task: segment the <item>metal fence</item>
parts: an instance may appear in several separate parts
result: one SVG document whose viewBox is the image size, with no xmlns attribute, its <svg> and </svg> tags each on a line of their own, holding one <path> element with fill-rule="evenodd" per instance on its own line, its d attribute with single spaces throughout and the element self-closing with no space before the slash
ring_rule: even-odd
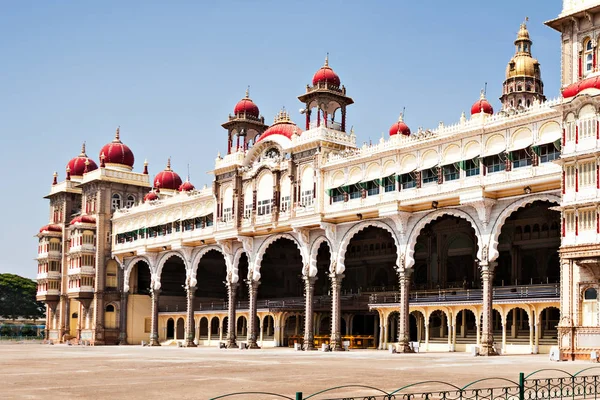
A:
<svg viewBox="0 0 600 400">
<path fill-rule="evenodd" d="M 520 373 L 516 381 L 507 378 L 495 377 L 480 379 L 463 386 L 458 386 L 451 383 L 440 381 L 425 381 L 410 384 L 391 391 L 364 385 L 346 385 L 325 389 L 306 396 L 299 391 L 292 395 L 264 392 L 243 392 L 231 393 L 211 398 L 210 400 L 225 399 L 252 399 L 269 400 L 273 399 L 306 400 L 408 400 L 416 399 L 435 400 L 534 400 L 557 399 L 600 399 L 600 375 L 587 374 L 591 369 L 600 369 L 600 366 L 593 366 L 572 374 L 566 371 L 558 369 L 542 369 L 528 374 Z M 538 377 L 544 373 L 556 376 L 550 377 Z"/>
</svg>

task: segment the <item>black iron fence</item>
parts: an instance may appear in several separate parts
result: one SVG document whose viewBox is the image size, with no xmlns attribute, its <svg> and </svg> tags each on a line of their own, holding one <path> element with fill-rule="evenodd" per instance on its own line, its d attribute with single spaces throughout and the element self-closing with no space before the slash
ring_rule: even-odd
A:
<svg viewBox="0 0 600 400">
<path fill-rule="evenodd" d="M 266 400 L 277 399 L 300 400 L 408 400 L 416 399 L 438 400 L 535 400 L 558 399 L 598 399 L 600 395 L 600 375 L 587 374 L 591 369 L 600 369 L 600 366 L 593 366 L 572 374 L 566 371 L 558 369 L 542 369 L 528 374 L 520 373 L 518 379 L 514 381 L 506 378 L 496 377 L 480 379 L 463 386 L 458 386 L 451 383 L 440 381 L 425 381 L 411 384 L 389 391 L 366 385 L 346 385 L 325 389 L 306 396 L 300 390 L 293 395 L 264 392 L 243 392 L 231 393 L 211 398 L 211 400 L 224 399 L 255 399 Z M 543 373 L 556 376 L 550 377 L 538 377 Z"/>
</svg>

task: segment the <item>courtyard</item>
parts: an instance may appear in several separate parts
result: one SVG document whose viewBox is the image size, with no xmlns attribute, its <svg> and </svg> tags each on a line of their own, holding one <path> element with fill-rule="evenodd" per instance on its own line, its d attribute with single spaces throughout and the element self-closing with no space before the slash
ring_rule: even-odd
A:
<svg viewBox="0 0 600 400">
<path fill-rule="evenodd" d="M 91 347 L 13 343 L 0 345 L 0 398 L 5 399 L 105 399 L 151 399 L 165 397 L 179 399 L 206 399 L 231 392 L 264 391 L 293 396 L 296 391 L 302 391 L 306 396 L 323 389 L 348 384 L 368 385 L 390 391 L 411 383 L 433 380 L 446 381 L 461 386 L 478 379 L 489 377 L 501 377 L 518 381 L 519 372 L 529 373 L 542 368 L 559 368 L 572 373 L 594 365 L 589 362 L 581 361 L 556 363 L 549 361 L 548 355 L 535 355 L 486 357 L 474 357 L 467 353 L 443 353 L 391 354 L 387 351 L 359 350 L 332 353 L 314 352 L 299 352 L 286 348 L 276 348 L 256 350 L 223 350 L 205 347 L 195 348 L 125 346 Z M 270 397 L 246 395 L 235 399 L 267 399 Z M 552 372 L 543 372 L 539 377 L 558 376 Z M 597 373 L 589 370 L 587 374 L 600 374 L 600 368 Z"/>
</svg>

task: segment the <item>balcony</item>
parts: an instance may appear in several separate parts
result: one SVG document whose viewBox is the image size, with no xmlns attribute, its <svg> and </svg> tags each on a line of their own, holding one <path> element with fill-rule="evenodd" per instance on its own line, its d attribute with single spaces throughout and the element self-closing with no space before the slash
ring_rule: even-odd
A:
<svg viewBox="0 0 600 400">
<path fill-rule="evenodd" d="M 48 289 L 46 290 L 38 290 L 36 295 L 36 299 L 37 301 L 46 302 L 56 302 L 59 300 L 60 296 L 60 291 L 57 289 Z"/>
<path fill-rule="evenodd" d="M 82 286 L 80 287 L 75 287 L 69 288 L 68 287 L 67 292 L 70 298 L 77 299 L 89 299 L 93 298 L 94 292 L 94 287 L 92 286 Z"/>
<path fill-rule="evenodd" d="M 69 252 L 70 254 L 77 253 L 95 253 L 96 249 L 95 245 L 93 244 L 80 244 L 82 245 L 77 245 L 69 247 Z"/>
<path fill-rule="evenodd" d="M 577 235 L 575 232 L 567 232 L 565 236 L 562 239 L 562 246 L 572 246 L 588 244 L 597 244 L 600 240 L 600 236 L 595 229 L 591 230 L 584 230 L 580 229 Z"/>
<path fill-rule="evenodd" d="M 322 126 L 323 127 L 327 129 L 329 129 L 340 132 L 343 132 L 342 128 L 341 123 L 329 121 L 328 120 L 326 126 L 325 123 L 321 121 L 320 125 L 317 125 L 317 121 L 311 121 L 310 126 L 309 124 L 310 129 L 315 129 Z"/>
<path fill-rule="evenodd" d="M 67 272 L 68 276 L 80 276 L 78 275 L 94 276 L 95 274 L 95 267 L 93 266 L 80 266 L 82 267 L 77 267 L 69 268 Z"/>
<path fill-rule="evenodd" d="M 131 239 L 126 241 L 120 242 L 115 241 L 113 244 L 113 253 L 122 253 L 141 249 L 165 246 L 183 242 L 193 242 L 203 240 L 205 240 L 212 235 L 214 229 L 213 225 L 198 229 L 182 230 L 178 231 L 174 230 L 164 235 L 159 235 L 151 237 L 138 237 L 138 239 Z M 230 226 L 234 226 L 232 222 Z"/>
<path fill-rule="evenodd" d="M 61 272 L 59 271 L 49 271 L 45 272 L 42 272 L 37 274 L 37 279 L 38 281 L 43 280 L 60 280 L 61 278 Z"/>
<path fill-rule="evenodd" d="M 38 255 L 37 259 L 40 260 L 48 259 L 55 260 L 60 260 L 62 256 L 60 251 L 58 250 L 49 250 L 51 251 L 42 252 L 38 253 Z"/>
</svg>

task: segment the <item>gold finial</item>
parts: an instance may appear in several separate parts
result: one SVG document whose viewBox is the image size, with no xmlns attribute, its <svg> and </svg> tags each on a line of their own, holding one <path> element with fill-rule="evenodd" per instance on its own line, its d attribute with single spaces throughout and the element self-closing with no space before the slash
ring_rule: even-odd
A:
<svg viewBox="0 0 600 400">
<path fill-rule="evenodd" d="M 86 152 L 86 145 L 85 140 L 82 144 L 82 146 L 80 156 L 83 157 L 87 157 Z"/>
<path fill-rule="evenodd" d="M 274 119 L 274 125 L 275 123 L 286 122 L 290 122 L 291 120 L 288 113 L 285 108 L 286 107 L 282 107 L 282 108 L 278 114 Z"/>
<path fill-rule="evenodd" d="M 116 130 L 114 142 L 120 142 L 120 126 L 118 126 Z"/>
<path fill-rule="evenodd" d="M 58 174 L 56 171 L 53 174 L 53 181 L 52 185 L 56 185 L 57 184 Z"/>
<path fill-rule="evenodd" d="M 403 118 L 404 112 L 401 112 L 399 115 L 398 122 L 403 122 Z"/>
<path fill-rule="evenodd" d="M 485 90 L 483 89 L 481 89 L 480 94 L 480 98 L 481 100 L 485 99 Z"/>
<path fill-rule="evenodd" d="M 148 163 L 147 159 L 145 159 L 143 164 L 144 166 L 148 166 Z"/>
<path fill-rule="evenodd" d="M 329 66 L 328 62 L 329 54 L 327 51 L 325 61 L 325 66 Z"/>
<path fill-rule="evenodd" d="M 246 90 L 245 97 L 247 100 L 249 97 L 249 90 L 250 86 L 248 85 Z"/>
<path fill-rule="evenodd" d="M 171 157 L 169 157 L 167 161 L 167 163 L 166 170 L 169 171 L 171 170 Z"/>
</svg>

